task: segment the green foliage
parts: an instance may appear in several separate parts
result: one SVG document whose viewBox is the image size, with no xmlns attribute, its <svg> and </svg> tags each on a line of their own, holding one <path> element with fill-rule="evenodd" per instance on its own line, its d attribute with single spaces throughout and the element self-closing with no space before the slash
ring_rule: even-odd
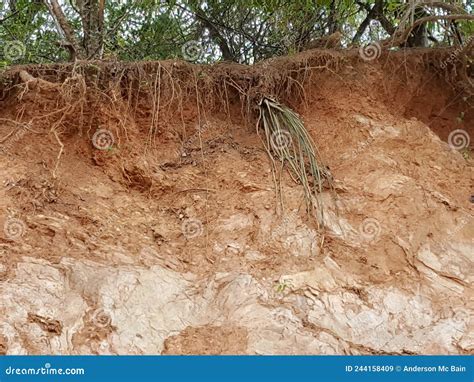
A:
<svg viewBox="0 0 474 382">
<path fill-rule="evenodd" d="M 344 43 L 348 45 L 376 0 L 246 0 L 148 0 L 105 0 L 103 33 L 104 57 L 125 60 L 150 60 L 183 57 L 182 48 L 187 41 L 197 41 L 203 50 L 197 62 L 210 62 L 224 58 L 244 63 L 252 63 L 275 55 L 301 51 L 310 41 L 336 30 L 341 30 L 345 37 Z M 2 66 L 25 63 L 36 63 L 66 61 L 69 57 L 68 51 L 58 43 L 65 39 L 58 33 L 56 23 L 42 0 L 0 0 L 0 62 Z M 58 1 L 77 41 L 84 45 L 84 31 L 77 0 Z M 383 9 L 386 19 L 396 28 L 399 24 L 407 8 L 407 2 L 396 0 L 383 0 Z M 438 39 L 440 45 L 454 43 L 448 27 L 442 23 L 433 22 L 427 24 L 428 31 Z M 362 35 L 362 40 L 387 38 L 387 33 L 380 24 L 370 24 Z M 10 42 L 18 42 L 24 45 L 24 54 L 13 59 L 6 55 L 4 47 Z M 474 34 L 473 21 L 457 21 L 457 28 L 465 37 Z M 472 12 L 472 5 L 466 0 L 458 3 L 466 12 Z"/>
<path fill-rule="evenodd" d="M 278 293 L 283 294 L 286 290 L 291 288 L 292 287 L 291 283 L 287 280 L 283 280 L 278 282 L 275 287 L 275 291 Z"/>
</svg>

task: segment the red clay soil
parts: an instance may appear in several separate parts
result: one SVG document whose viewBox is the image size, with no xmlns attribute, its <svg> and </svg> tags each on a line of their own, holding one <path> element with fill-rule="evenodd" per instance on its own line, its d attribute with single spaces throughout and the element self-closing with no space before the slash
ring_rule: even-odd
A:
<svg viewBox="0 0 474 382">
<path fill-rule="evenodd" d="M 103 95 L 88 98 L 88 89 L 64 67 L 59 84 L 70 74 L 69 87 L 47 87 L 55 81 L 57 67 L 14 68 L 14 90 L 5 91 L 0 102 L 0 180 L 1 226 L 10 228 L 0 232 L 0 353 L 65 354 L 338 354 L 470 353 L 473 349 L 472 321 L 467 314 L 472 294 L 473 228 L 472 219 L 472 143 L 456 150 L 448 144 L 448 135 L 457 129 L 474 138 L 472 101 L 433 64 L 423 62 L 425 53 L 399 54 L 366 63 L 352 53 L 324 69 L 311 68 L 310 51 L 301 55 L 267 63 L 268 76 L 297 64 L 306 69 L 289 93 L 279 88 L 280 99 L 297 110 L 334 176 L 339 207 L 337 215 L 328 193 L 324 195 L 329 216 L 324 236 L 305 212 L 302 187 L 283 174 L 284 214 L 279 216 L 269 159 L 255 128 L 255 106 L 233 86 L 226 102 L 205 97 L 219 97 L 219 92 L 195 94 L 179 75 L 174 97 L 167 86 L 159 100 L 157 92 L 129 95 L 129 87 L 111 82 L 98 85 Z M 213 72 L 212 81 L 243 86 L 254 81 L 252 68 L 218 65 L 200 71 L 201 78 Z M 93 143 L 94 133 L 101 128 L 111 133 L 115 142 L 108 150 L 98 150 Z M 21 69 L 48 83 L 25 83 L 17 79 Z M 187 64 L 168 62 L 162 64 L 171 73 L 173 67 L 194 67 Z M 84 95 L 86 101 L 72 108 L 66 108 Z"/>
</svg>

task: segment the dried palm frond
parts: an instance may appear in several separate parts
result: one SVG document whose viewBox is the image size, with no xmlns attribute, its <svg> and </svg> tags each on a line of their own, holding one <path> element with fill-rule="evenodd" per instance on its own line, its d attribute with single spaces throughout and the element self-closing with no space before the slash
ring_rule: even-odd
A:
<svg viewBox="0 0 474 382">
<path fill-rule="evenodd" d="M 307 210 L 311 215 L 315 214 L 319 225 L 324 227 L 324 220 L 323 203 L 321 195 L 323 184 L 326 180 L 332 189 L 332 176 L 328 169 L 322 162 L 321 157 L 313 141 L 305 128 L 300 116 L 289 108 L 265 96 L 259 103 L 260 114 L 256 129 L 263 128 L 265 136 L 262 140 L 272 163 L 272 172 L 282 207 L 283 201 L 281 190 L 280 176 L 277 177 L 279 163 L 279 175 L 285 166 L 288 170 L 293 180 L 303 186 Z"/>
</svg>

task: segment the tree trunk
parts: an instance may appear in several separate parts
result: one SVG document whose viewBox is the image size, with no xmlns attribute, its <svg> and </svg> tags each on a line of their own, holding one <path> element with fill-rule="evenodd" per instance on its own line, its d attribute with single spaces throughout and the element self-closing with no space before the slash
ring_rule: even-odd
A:
<svg viewBox="0 0 474 382">
<path fill-rule="evenodd" d="M 357 3 L 365 8 L 368 13 L 367 16 L 360 25 L 353 39 L 353 43 L 358 42 L 364 33 L 366 29 L 369 25 L 371 20 L 378 20 L 387 33 L 391 36 L 395 33 L 395 28 L 387 18 L 384 13 L 384 0 L 376 0 L 374 6 L 371 8 L 366 4 L 359 2 Z"/>
<path fill-rule="evenodd" d="M 335 0 L 332 0 L 330 6 L 330 10 L 328 20 L 328 30 L 329 28 L 328 34 L 330 35 L 334 33 L 338 30 L 339 26 L 338 25 L 337 15 L 336 2 Z"/>
<path fill-rule="evenodd" d="M 105 4 L 105 0 L 78 0 L 76 3 L 78 7 L 82 22 L 84 38 L 83 41 L 83 45 L 87 59 L 101 59 L 103 55 L 103 46 L 104 42 L 103 29 L 104 12 Z"/>
<path fill-rule="evenodd" d="M 62 39 L 60 43 L 61 46 L 67 47 L 70 53 L 70 58 L 73 59 L 78 58 L 82 58 L 83 52 L 79 44 L 76 39 L 74 32 L 71 26 L 65 16 L 60 5 L 57 0 L 44 0 L 44 3 L 47 7 L 56 25 L 57 30 Z"/>
<path fill-rule="evenodd" d="M 220 49 L 222 54 L 222 58 L 226 61 L 235 61 L 235 57 L 230 48 L 228 43 L 219 31 L 212 21 L 207 18 L 203 10 L 198 5 L 192 4 L 192 10 L 199 21 L 203 27 L 207 29 L 212 40 L 218 45 Z"/>
<path fill-rule="evenodd" d="M 222 58 L 227 61 L 234 61 L 234 56 L 231 51 L 226 41 L 222 36 L 214 25 L 209 20 L 205 19 L 201 19 L 203 26 L 207 28 L 209 32 L 210 36 L 214 42 L 218 44 L 222 54 Z"/>
</svg>

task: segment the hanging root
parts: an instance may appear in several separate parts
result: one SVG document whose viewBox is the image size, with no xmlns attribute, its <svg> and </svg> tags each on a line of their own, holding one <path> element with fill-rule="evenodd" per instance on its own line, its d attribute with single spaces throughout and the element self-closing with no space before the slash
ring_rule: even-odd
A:
<svg viewBox="0 0 474 382">
<path fill-rule="evenodd" d="M 323 203 L 321 193 L 326 180 L 332 187 L 332 176 L 328 169 L 323 163 L 316 147 L 299 116 L 289 108 L 265 96 L 259 103 L 260 114 L 256 129 L 262 127 L 265 135 L 262 139 L 268 154 L 272 162 L 272 168 L 276 185 L 277 193 L 280 197 L 280 202 L 283 203 L 280 183 L 275 176 L 278 162 L 281 169 L 286 166 L 293 180 L 303 186 L 306 204 L 308 213 L 316 215 L 318 225 L 324 228 L 324 216 Z"/>
</svg>

